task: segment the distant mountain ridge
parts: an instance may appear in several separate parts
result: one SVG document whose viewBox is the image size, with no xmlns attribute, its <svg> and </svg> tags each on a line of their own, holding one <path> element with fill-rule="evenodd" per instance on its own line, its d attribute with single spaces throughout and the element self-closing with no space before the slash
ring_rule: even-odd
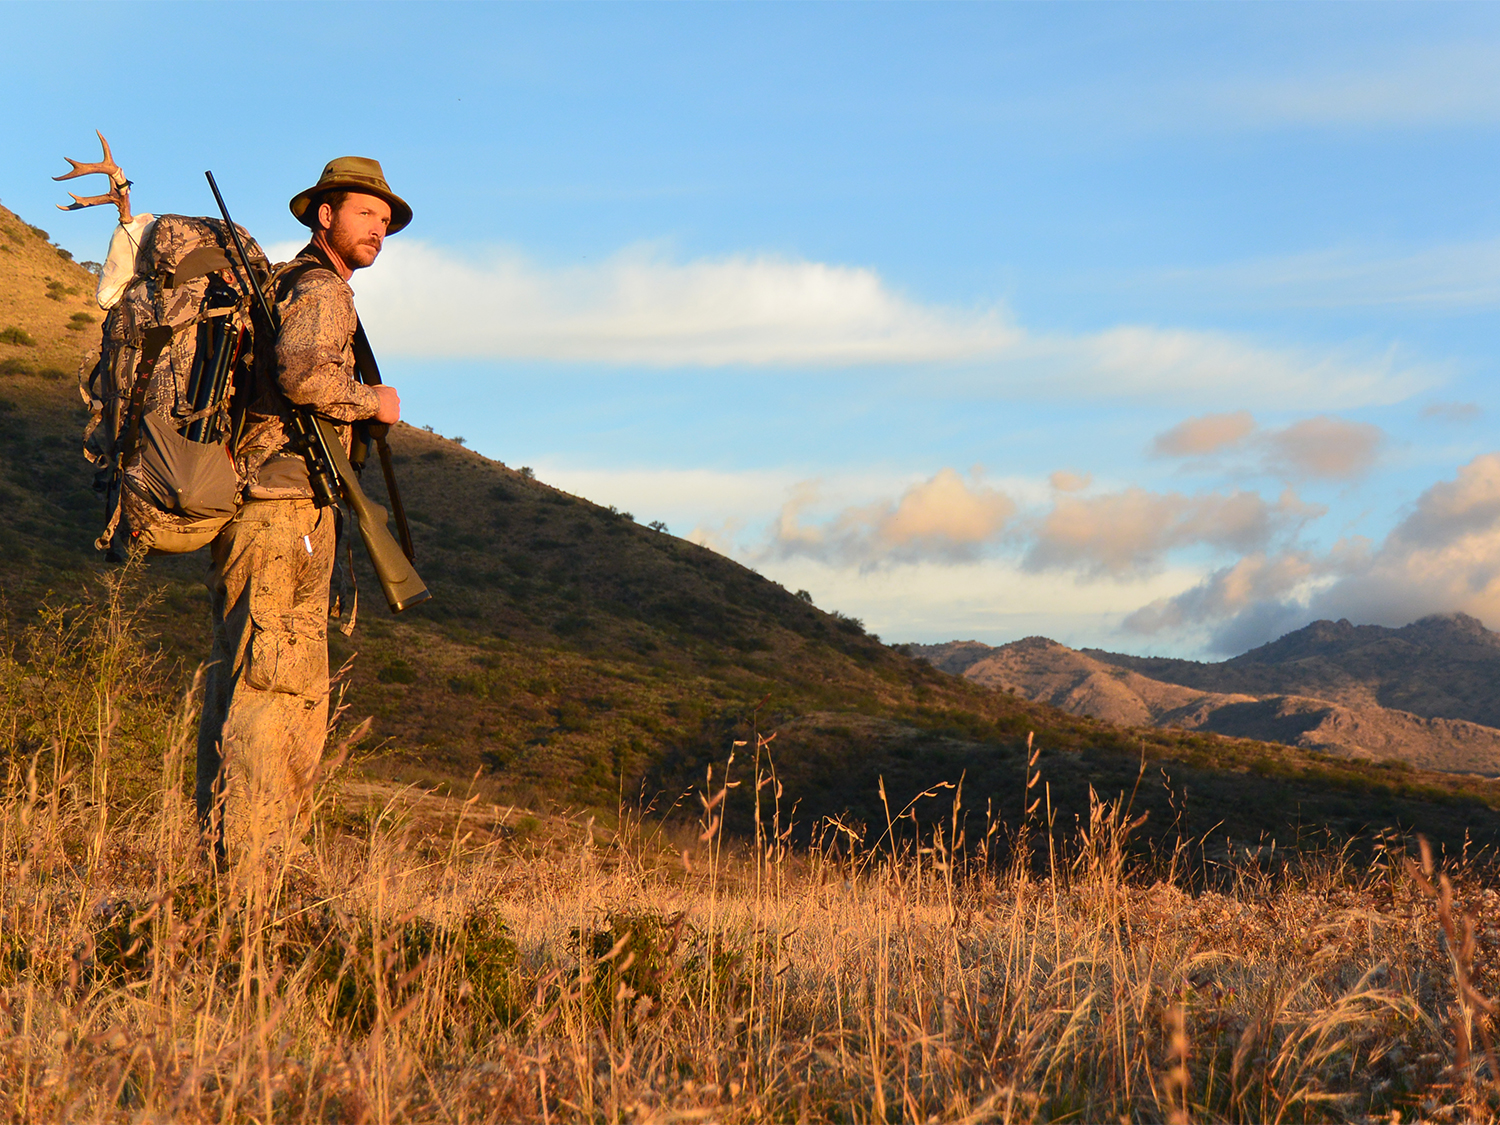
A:
<svg viewBox="0 0 1500 1125">
<path fill-rule="evenodd" d="M 1158 679 L 1206 690 L 1255 694 L 1300 694 L 1355 706 L 1375 705 L 1406 711 L 1427 718 L 1459 719 L 1500 728 L 1500 636 L 1467 614 L 1431 615 L 1399 628 L 1321 620 L 1227 661 L 1211 663 L 1133 656 L 1090 649 L 1084 651 L 1101 661 Z"/>
<path fill-rule="evenodd" d="M 1322 620 L 1233 659 L 1218 663 L 1132 656 L 1091 649 L 1076 651 L 1046 638 L 1033 637 L 995 648 L 973 641 L 911 646 L 911 651 L 945 671 L 995 689 L 1123 726 L 1173 727 L 1276 742 L 1367 760 L 1397 759 L 1422 768 L 1500 775 L 1500 637 L 1466 614 L 1428 617 L 1399 629 Z"/>
</svg>

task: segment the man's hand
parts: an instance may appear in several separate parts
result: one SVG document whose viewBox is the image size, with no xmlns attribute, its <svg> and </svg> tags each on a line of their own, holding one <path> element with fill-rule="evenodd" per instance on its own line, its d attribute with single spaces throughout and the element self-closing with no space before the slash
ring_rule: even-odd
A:
<svg viewBox="0 0 1500 1125">
<path fill-rule="evenodd" d="M 400 400 L 397 391 L 390 385 L 382 384 L 371 388 L 376 392 L 379 399 L 379 405 L 373 420 L 381 423 L 394 424 L 400 420 Z"/>
</svg>

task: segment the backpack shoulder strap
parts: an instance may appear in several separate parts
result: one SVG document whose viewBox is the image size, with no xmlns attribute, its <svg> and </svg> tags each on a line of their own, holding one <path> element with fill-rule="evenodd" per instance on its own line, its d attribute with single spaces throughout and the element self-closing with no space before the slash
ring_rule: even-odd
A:
<svg viewBox="0 0 1500 1125">
<path fill-rule="evenodd" d="M 138 361 L 134 371 L 134 377 L 129 400 L 123 437 L 119 448 L 118 465 L 122 469 L 130 463 L 134 455 L 144 408 L 145 393 L 152 373 L 163 351 L 170 342 L 173 332 L 172 326 L 162 325 L 146 328 L 142 334 Z"/>
</svg>

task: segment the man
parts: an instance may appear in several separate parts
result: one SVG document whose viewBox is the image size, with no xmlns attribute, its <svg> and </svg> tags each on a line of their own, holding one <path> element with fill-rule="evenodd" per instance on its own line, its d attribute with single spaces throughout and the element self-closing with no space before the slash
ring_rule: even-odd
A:
<svg viewBox="0 0 1500 1125">
<path fill-rule="evenodd" d="M 326 737 L 329 688 L 326 634 L 338 512 L 315 506 L 305 460 L 289 443 L 289 418 L 295 404 L 337 423 L 347 450 L 352 422 L 367 420 L 390 424 L 400 419 L 399 395 L 389 385 L 365 386 L 356 377 L 352 344 L 358 320 L 348 282 L 354 271 L 373 264 L 386 238 L 411 222 L 411 208 L 389 189 L 378 161 L 347 156 L 328 163 L 316 185 L 291 199 L 291 213 L 314 232 L 310 243 L 278 274 L 272 299 L 279 326 L 274 351 L 259 344 L 244 430 L 234 453 L 246 485 L 244 506 L 213 543 L 208 583 L 212 602 L 213 642 L 197 748 L 196 801 L 201 826 L 219 861 L 227 854 L 284 847 L 300 835 Z"/>
</svg>

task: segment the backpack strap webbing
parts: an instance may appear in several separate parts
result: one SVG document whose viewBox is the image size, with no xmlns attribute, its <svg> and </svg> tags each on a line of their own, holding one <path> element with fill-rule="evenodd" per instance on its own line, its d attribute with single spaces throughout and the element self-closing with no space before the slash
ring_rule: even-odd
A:
<svg viewBox="0 0 1500 1125">
<path fill-rule="evenodd" d="M 133 458 L 138 440 L 145 395 L 151 374 L 162 353 L 170 342 L 173 332 L 172 326 L 160 325 L 145 329 L 142 334 L 138 361 L 135 370 L 127 413 L 126 425 L 117 460 L 117 464 L 122 470 Z"/>
</svg>

